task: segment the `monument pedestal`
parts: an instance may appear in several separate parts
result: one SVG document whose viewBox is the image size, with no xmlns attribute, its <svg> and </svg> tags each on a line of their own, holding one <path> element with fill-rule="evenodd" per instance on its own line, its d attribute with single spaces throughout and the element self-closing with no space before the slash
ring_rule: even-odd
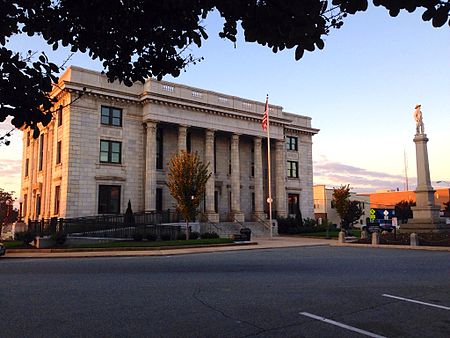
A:
<svg viewBox="0 0 450 338">
<path fill-rule="evenodd" d="M 413 213 L 413 218 L 409 220 L 407 224 L 402 224 L 400 228 L 400 232 L 407 233 L 441 232 L 450 230 L 450 226 L 446 224 L 444 220 L 439 217 L 440 207 L 435 205 L 434 195 L 435 191 L 431 185 L 427 148 L 428 137 L 423 133 L 419 133 L 415 135 L 414 140 L 416 147 L 417 178 L 416 199 L 416 206 L 411 208 Z"/>
</svg>

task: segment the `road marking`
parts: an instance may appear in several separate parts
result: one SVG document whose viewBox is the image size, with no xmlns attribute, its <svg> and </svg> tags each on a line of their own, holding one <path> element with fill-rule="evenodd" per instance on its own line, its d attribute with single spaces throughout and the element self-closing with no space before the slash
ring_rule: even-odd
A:
<svg viewBox="0 0 450 338">
<path fill-rule="evenodd" d="M 343 328 L 348 330 L 362 334 L 370 337 L 379 338 L 387 338 L 384 336 L 378 335 L 371 332 L 360 329 L 338 322 L 319 316 L 306 312 L 302 312 L 299 314 L 313 319 L 314 319 Z"/>
<path fill-rule="evenodd" d="M 434 307 L 446 310 L 450 310 L 450 307 L 434 304 L 411 299 L 395 296 L 387 294 L 383 294 L 382 296 L 400 300 L 410 302 L 428 306 Z"/>
</svg>

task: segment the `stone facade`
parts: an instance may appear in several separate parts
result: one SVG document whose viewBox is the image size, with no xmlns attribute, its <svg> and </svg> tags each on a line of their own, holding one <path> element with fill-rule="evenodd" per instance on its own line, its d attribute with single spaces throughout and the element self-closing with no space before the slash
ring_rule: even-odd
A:
<svg viewBox="0 0 450 338">
<path fill-rule="evenodd" d="M 99 214 L 102 209 L 100 201 L 101 189 L 112 186 L 120 193 L 117 212 L 124 213 L 129 199 L 134 211 L 175 209 L 175 204 L 166 186 L 167 164 L 171 157 L 181 150 L 195 151 L 215 171 L 207 185 L 202 211 L 212 222 L 234 220 L 244 221 L 263 218 L 268 211 L 267 198 L 267 139 L 261 125 L 264 103 L 167 82 L 150 79 L 143 84 L 138 83 L 130 87 L 115 83 L 108 83 L 106 77 L 97 72 L 71 66 L 61 77 L 59 86 L 52 94 L 58 98 L 54 120 L 42 132 L 40 138 L 34 140 L 25 129 L 23 138 L 24 144 L 21 194 L 24 199 L 24 219 L 33 219 L 53 217 L 75 217 Z M 273 208 L 276 215 L 285 216 L 296 208 L 291 204 L 296 202 L 304 217 L 313 217 L 312 162 L 312 136 L 319 131 L 311 127 L 311 118 L 285 112 L 278 106 L 270 106 L 271 155 Z M 288 137 L 291 145 L 287 146 Z"/>
</svg>

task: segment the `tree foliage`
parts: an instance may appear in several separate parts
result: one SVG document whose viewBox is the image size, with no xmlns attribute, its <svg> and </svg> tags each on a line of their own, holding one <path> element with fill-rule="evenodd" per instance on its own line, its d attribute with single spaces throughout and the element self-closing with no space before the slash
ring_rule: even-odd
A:
<svg viewBox="0 0 450 338">
<path fill-rule="evenodd" d="M 15 200 L 12 194 L 12 193 L 4 191 L 1 187 L 0 190 L 0 233 L 3 226 L 4 225 L 11 223 L 15 221 L 17 217 L 17 213 L 13 208 L 13 204 Z"/>
<path fill-rule="evenodd" d="M 338 214 L 341 219 L 341 224 L 344 229 L 347 229 L 362 216 L 362 209 L 359 201 L 350 201 L 350 185 L 344 185 L 340 187 L 333 189 L 333 200 L 336 210 Z"/>
<path fill-rule="evenodd" d="M 37 55 L 31 51 L 24 57 L 6 47 L 8 39 L 15 34 L 39 35 L 55 50 L 62 46 L 70 46 L 73 52 L 87 52 L 91 58 L 101 60 L 109 81 L 117 80 L 129 86 L 136 81 L 143 81 L 149 77 L 161 78 L 168 73 L 176 78 L 187 65 L 202 60 L 187 52 L 190 45 L 200 46 L 208 37 L 203 21 L 213 11 L 217 11 L 224 20 L 220 37 L 236 43 L 238 23 L 243 29 L 245 41 L 254 42 L 271 48 L 275 53 L 285 49 L 295 49 L 295 59 L 301 59 L 305 51 L 325 48 L 324 37 L 334 29 L 340 29 L 347 15 L 367 10 L 368 0 L 241 0 L 165 0 L 161 1 L 127 0 L 92 0 L 64 1 L 44 0 L 36 1 L 14 0 L 0 0 L 0 121 L 3 122 L 8 115 L 13 117 L 12 124 L 17 127 L 32 127 L 35 138 L 39 134 L 38 123 L 46 125 L 51 121 L 53 100 L 48 94 L 61 68 L 50 61 L 44 53 Z M 374 5 L 385 7 L 391 16 L 397 16 L 401 10 L 412 12 L 420 8 L 424 10 L 422 17 L 424 21 L 431 21 L 434 27 L 440 27 L 449 22 L 450 0 L 373 0 Z"/>
<path fill-rule="evenodd" d="M 402 200 L 395 205 L 395 214 L 398 219 L 403 223 L 407 223 L 408 219 L 413 218 L 413 215 L 411 207 L 416 205 L 416 203 L 411 200 L 407 201 L 408 200 Z"/>
<path fill-rule="evenodd" d="M 177 202 L 177 211 L 181 213 L 186 222 L 186 234 L 188 240 L 189 238 L 188 222 L 194 220 L 198 213 L 198 209 L 204 195 L 207 181 L 212 176 L 208 168 L 209 164 L 202 163 L 196 153 L 191 153 L 184 151 L 172 157 L 169 163 L 169 171 L 167 185 L 171 194 Z"/>
</svg>

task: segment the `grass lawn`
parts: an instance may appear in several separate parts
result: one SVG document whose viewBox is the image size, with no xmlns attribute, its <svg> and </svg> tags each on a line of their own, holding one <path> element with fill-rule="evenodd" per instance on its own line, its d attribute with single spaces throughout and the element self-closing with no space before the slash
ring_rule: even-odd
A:
<svg viewBox="0 0 450 338">
<path fill-rule="evenodd" d="M 4 244 L 6 248 L 15 248 L 24 247 L 24 245 L 22 241 L 21 241 L 7 240 L 9 241 L 4 241 L 3 244 Z"/>
<path fill-rule="evenodd" d="M 297 235 L 297 236 L 301 236 L 316 237 L 323 238 L 327 237 L 327 235 L 326 231 L 322 232 L 318 232 L 302 233 Z M 338 230 L 330 230 L 328 234 L 329 237 L 333 238 L 337 238 L 339 234 L 340 231 Z M 361 233 L 361 231 L 356 229 L 351 230 L 351 232 L 352 235 L 359 238 Z"/>
<path fill-rule="evenodd" d="M 161 247 L 174 246 L 197 245 L 207 245 L 218 244 L 233 243 L 233 240 L 225 238 L 217 238 L 213 239 L 207 239 L 185 240 L 161 241 L 119 241 L 103 243 L 98 243 L 84 244 L 69 246 L 72 248 L 110 248 L 133 247 Z"/>
</svg>

